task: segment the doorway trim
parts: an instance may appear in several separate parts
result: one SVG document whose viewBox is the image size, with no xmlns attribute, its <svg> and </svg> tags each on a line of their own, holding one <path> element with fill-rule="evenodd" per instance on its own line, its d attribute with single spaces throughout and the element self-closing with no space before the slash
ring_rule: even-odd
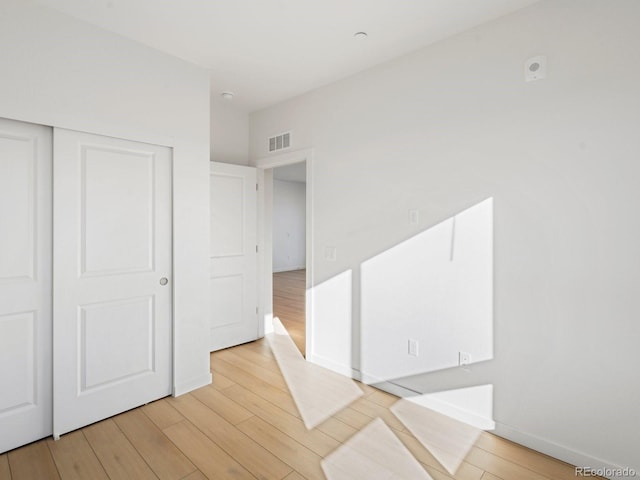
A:
<svg viewBox="0 0 640 480">
<path fill-rule="evenodd" d="M 258 158 L 255 163 L 258 173 L 259 192 L 258 225 L 259 251 L 258 255 L 259 269 L 259 307 L 261 314 L 262 334 L 273 332 L 273 294 L 272 271 L 272 250 L 273 238 L 272 234 L 273 180 L 273 169 L 277 167 L 306 162 L 306 233 L 306 246 L 305 265 L 306 269 L 305 302 L 305 347 L 307 360 L 312 361 L 314 356 L 312 336 L 313 328 L 313 234 L 313 160 L 314 152 L 313 148 L 307 148 L 271 156 Z"/>
</svg>

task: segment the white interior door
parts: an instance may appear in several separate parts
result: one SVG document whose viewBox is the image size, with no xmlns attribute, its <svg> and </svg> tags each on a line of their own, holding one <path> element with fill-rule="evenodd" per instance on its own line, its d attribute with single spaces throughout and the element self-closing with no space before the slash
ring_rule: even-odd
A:
<svg viewBox="0 0 640 480">
<path fill-rule="evenodd" d="M 51 227 L 51 129 L 41 126 L 0 119 L 0 453 L 52 434 L 51 309 Z"/>
<path fill-rule="evenodd" d="M 210 350 L 212 351 L 258 339 L 257 286 L 257 213 L 256 168 L 211 162 L 210 172 L 210 318 L 211 331 Z"/>
<path fill-rule="evenodd" d="M 54 437 L 169 394 L 171 390 L 172 301 L 171 204 L 171 152 L 169 148 L 59 129 L 54 129 L 54 421 Z"/>
</svg>

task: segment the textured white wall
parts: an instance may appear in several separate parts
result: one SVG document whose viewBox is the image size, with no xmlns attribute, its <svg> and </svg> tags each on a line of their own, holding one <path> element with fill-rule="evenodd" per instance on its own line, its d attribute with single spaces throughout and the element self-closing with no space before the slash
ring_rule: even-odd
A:
<svg viewBox="0 0 640 480">
<path fill-rule="evenodd" d="M 0 78 L 0 116 L 30 122 L 169 146 L 173 147 L 174 272 L 175 374 L 174 383 L 177 391 L 185 391 L 207 383 L 210 379 L 207 340 L 208 298 L 207 294 L 208 276 L 206 260 L 208 249 L 209 73 L 202 69 L 116 35 L 24 1 L 7 0 L 0 3 L 0 63 L 2 67 Z"/>
<path fill-rule="evenodd" d="M 630 466 L 640 471 L 640 420 L 638 375 L 640 326 L 640 275 L 639 164 L 640 138 L 640 29 L 640 2 L 633 0 L 553 0 L 539 3 L 396 60 L 251 115 L 251 160 L 268 155 L 261 142 L 270 132 L 295 130 L 298 148 L 313 147 L 314 285 L 323 291 L 314 297 L 314 344 L 310 356 L 321 354 L 340 368 L 360 370 L 361 263 L 490 196 L 494 201 L 494 360 L 473 367 L 471 374 L 454 369 L 398 380 L 402 384 L 424 392 L 483 384 L 494 384 L 494 416 L 503 435 L 575 463 Z M 548 55 L 547 79 L 525 84 L 524 61 L 533 55 Z M 409 226 L 407 211 L 419 209 L 421 224 Z M 337 337 L 354 339 L 349 346 L 337 350 L 331 342 Z M 325 260 L 325 247 L 336 246 L 336 261 Z M 339 292 L 332 286 L 344 271 L 349 273 Z"/>
<path fill-rule="evenodd" d="M 272 232 L 273 244 L 273 272 L 279 272 L 305 268 L 306 260 L 306 187 L 305 183 L 284 181 L 275 179 L 273 183 L 273 228 Z"/>
</svg>

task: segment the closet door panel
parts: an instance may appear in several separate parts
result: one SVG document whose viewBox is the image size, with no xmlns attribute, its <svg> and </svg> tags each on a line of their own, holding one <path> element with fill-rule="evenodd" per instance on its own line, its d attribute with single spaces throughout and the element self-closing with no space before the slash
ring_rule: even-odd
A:
<svg viewBox="0 0 640 480">
<path fill-rule="evenodd" d="M 52 133 L 50 128 L 0 118 L 0 453 L 52 434 L 52 284 L 51 195 Z"/>
<path fill-rule="evenodd" d="M 172 382 L 172 156 L 170 148 L 56 128 L 54 134 L 54 251 L 56 262 L 54 272 L 54 435 L 57 436 L 170 394 Z"/>
</svg>

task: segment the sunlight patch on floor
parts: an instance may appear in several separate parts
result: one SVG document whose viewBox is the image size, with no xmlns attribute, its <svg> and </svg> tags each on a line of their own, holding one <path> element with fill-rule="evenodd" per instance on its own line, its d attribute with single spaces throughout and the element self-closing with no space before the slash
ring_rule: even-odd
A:
<svg viewBox="0 0 640 480">
<path fill-rule="evenodd" d="M 351 480 L 356 479 L 379 480 L 398 480 L 402 479 L 423 480 L 433 480 L 430 476 L 385 423 L 378 417 L 369 424 L 337 450 L 326 457 L 321 463 L 322 468 L 328 480 Z"/>
<path fill-rule="evenodd" d="M 306 427 L 310 430 L 344 408 L 363 395 L 362 390 L 351 379 L 308 362 L 303 357 L 277 316 L 273 321 L 274 331 L 266 336 L 289 389 Z"/>
<path fill-rule="evenodd" d="M 450 474 L 454 475 L 478 439 L 482 431 L 473 426 L 432 410 L 408 399 L 401 399 L 389 408 L 398 418 Z"/>
</svg>

